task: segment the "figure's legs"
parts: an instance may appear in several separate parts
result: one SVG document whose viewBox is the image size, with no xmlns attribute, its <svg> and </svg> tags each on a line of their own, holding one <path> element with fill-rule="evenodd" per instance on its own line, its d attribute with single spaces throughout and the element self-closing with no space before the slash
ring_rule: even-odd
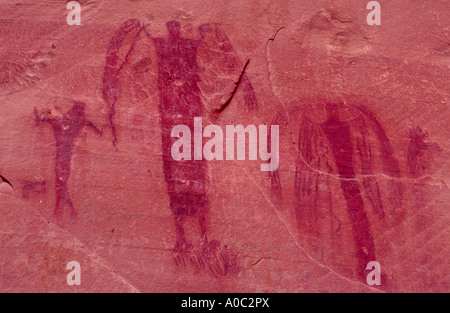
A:
<svg viewBox="0 0 450 313">
<path fill-rule="evenodd" d="M 74 206 L 69 194 L 68 190 L 67 183 L 65 183 L 64 188 L 64 198 L 66 202 L 67 202 L 70 207 L 71 211 L 71 215 L 72 217 L 76 217 L 78 215 L 76 211 L 75 210 Z"/>
<path fill-rule="evenodd" d="M 63 205 L 67 204 L 70 208 L 71 212 L 71 216 L 74 217 L 77 215 L 75 208 L 70 196 L 68 189 L 68 181 L 70 174 L 70 154 L 63 154 L 61 157 L 61 153 L 58 153 L 55 162 L 55 186 L 56 196 L 55 213 L 54 211 L 55 216 L 61 216 L 63 212 Z"/>
<path fill-rule="evenodd" d="M 184 264 L 185 265 L 186 263 L 183 256 L 184 249 L 184 245 L 186 241 L 185 236 L 184 228 L 183 223 L 184 225 L 183 217 L 175 213 L 174 214 L 174 218 L 176 234 L 176 240 L 173 252 L 174 252 L 173 258 L 177 266 Z"/>
<path fill-rule="evenodd" d="M 72 201 L 68 192 L 67 179 L 61 179 L 61 177 L 57 177 L 56 180 L 56 198 L 55 209 L 54 214 L 57 216 L 61 216 L 63 212 L 63 205 L 66 204 L 70 207 L 71 211 L 71 214 L 74 218 L 77 214 L 77 212 L 76 212 Z"/>
<path fill-rule="evenodd" d="M 62 210 L 60 206 L 61 199 L 61 195 L 62 189 L 61 183 L 58 177 L 56 177 L 55 182 L 55 193 L 56 199 L 55 204 L 54 215 L 57 217 L 62 215 Z"/>
<path fill-rule="evenodd" d="M 176 234 L 176 241 L 174 250 L 177 251 L 183 250 L 183 248 L 185 248 L 187 243 L 184 228 L 184 215 L 174 214 L 174 218 Z"/>
<path fill-rule="evenodd" d="M 365 276 L 364 274 L 368 263 L 376 260 L 374 241 L 370 229 L 370 225 L 364 206 L 363 198 L 362 198 L 359 184 L 355 181 L 341 179 L 341 185 L 347 204 L 347 210 L 352 226 L 352 232 L 353 234 L 357 252 L 358 264 L 358 273 L 364 280 Z"/>
<path fill-rule="evenodd" d="M 198 215 L 198 221 L 200 229 L 200 233 L 202 241 L 203 246 L 204 245 L 208 244 L 207 232 L 206 225 L 206 218 L 204 212 L 199 212 Z"/>
</svg>

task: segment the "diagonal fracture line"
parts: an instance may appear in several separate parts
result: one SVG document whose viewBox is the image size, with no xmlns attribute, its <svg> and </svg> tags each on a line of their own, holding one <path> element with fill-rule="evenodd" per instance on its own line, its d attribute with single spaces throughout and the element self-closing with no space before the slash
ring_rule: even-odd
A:
<svg viewBox="0 0 450 313">
<path fill-rule="evenodd" d="M 32 206 L 27 205 L 26 203 L 26 207 L 30 208 L 48 225 L 52 226 L 58 230 L 69 235 L 71 237 L 75 239 L 77 244 L 82 248 L 83 248 L 87 251 L 87 255 L 92 261 L 106 269 L 110 272 L 114 273 L 124 284 L 131 288 L 132 291 L 136 293 L 140 293 L 140 291 L 122 276 L 104 259 L 98 255 L 94 252 L 90 251 L 89 247 L 80 240 L 70 232 L 47 220 L 43 217 L 39 211 Z"/>
<path fill-rule="evenodd" d="M 258 189 L 260 191 L 264 198 L 271 207 L 276 214 L 278 218 L 282 223 L 285 227 L 295 244 L 313 263 L 342 279 L 354 284 L 357 283 L 362 286 L 370 290 L 378 292 L 384 292 L 384 291 L 364 284 L 364 283 L 350 279 L 340 274 L 329 267 L 321 263 L 315 259 L 303 248 L 301 246 L 295 238 L 295 234 L 281 216 L 273 203 L 267 195 L 262 189 L 256 182 L 254 178 L 244 167 L 239 164 L 237 160 L 234 160 L 243 171 L 246 175 L 246 176 L 250 178 L 252 182 Z"/>
</svg>

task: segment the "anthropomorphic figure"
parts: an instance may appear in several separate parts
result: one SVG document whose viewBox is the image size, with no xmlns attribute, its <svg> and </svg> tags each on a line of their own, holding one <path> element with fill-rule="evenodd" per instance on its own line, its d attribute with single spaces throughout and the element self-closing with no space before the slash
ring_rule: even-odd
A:
<svg viewBox="0 0 450 313">
<path fill-rule="evenodd" d="M 410 129 L 408 132 L 409 143 L 407 153 L 407 159 L 408 167 L 410 172 L 410 176 L 415 179 L 425 176 L 427 169 L 424 163 L 424 154 L 428 152 L 433 152 L 438 153 L 441 151 L 441 147 L 436 143 L 432 143 L 428 142 L 428 133 L 421 129 L 421 128 L 417 126 Z"/>
<path fill-rule="evenodd" d="M 272 124 L 280 125 L 280 154 L 285 155 L 280 160 L 280 169 L 270 173 L 275 198 L 285 206 L 289 197 L 284 190 L 293 188 L 296 224 L 305 243 L 320 261 L 332 260 L 347 263 L 354 261 L 356 277 L 365 281 L 366 268 L 370 261 L 378 261 L 375 242 L 377 234 L 374 229 L 389 229 L 395 222 L 395 216 L 401 216 L 402 187 L 400 180 L 400 168 L 390 141 L 381 124 L 372 112 L 363 106 L 334 103 L 326 103 L 322 105 L 306 105 L 289 108 L 278 113 L 273 120 Z M 295 176 L 292 182 L 281 173 L 294 162 Z M 342 252 L 348 246 L 342 242 L 351 239 L 354 247 Z M 349 256 L 348 262 L 344 261 L 344 254 Z"/>
<path fill-rule="evenodd" d="M 77 101 L 70 110 L 61 116 L 55 116 L 48 112 L 39 112 L 35 106 L 34 111 L 36 123 L 45 122 L 50 124 L 54 132 L 56 150 L 55 161 L 55 189 L 56 199 L 54 212 L 55 216 L 60 217 L 63 213 L 63 208 L 65 204 L 70 208 L 71 216 L 75 217 L 77 214 L 69 193 L 68 186 L 68 181 L 71 170 L 71 150 L 74 142 L 83 127 L 88 127 L 101 137 L 102 133 L 92 122 L 86 120 L 85 113 L 85 103 Z"/>
<path fill-rule="evenodd" d="M 214 43 L 216 51 L 221 51 L 228 59 L 224 67 L 239 70 L 239 62 L 226 35 L 213 24 L 204 24 L 199 27 L 200 38 L 194 39 L 182 38 L 180 34 L 180 24 L 176 21 L 171 21 L 166 24 L 168 33 L 168 38 L 155 38 L 150 35 L 145 26 L 141 26 L 137 20 L 130 20 L 124 23 L 110 43 L 107 54 L 103 86 L 103 95 L 105 100 L 110 106 L 110 121 L 114 139 L 113 143 L 115 147 L 118 141 L 113 120 L 117 98 L 119 93 L 118 86 L 119 76 L 136 44 L 136 40 L 142 36 L 153 42 L 156 48 L 156 55 L 158 67 L 157 77 L 159 92 L 159 111 L 161 120 L 163 169 L 175 225 L 176 239 L 174 250 L 177 263 L 183 262 L 182 254 L 192 254 L 192 240 L 187 239 L 184 228 L 188 221 L 197 221 L 201 240 L 201 255 L 197 258 L 199 263 L 208 263 L 208 259 L 214 259 L 220 263 L 221 269 L 212 270 L 215 274 L 226 275 L 231 262 L 226 246 L 222 247 L 217 241 L 209 241 L 207 234 L 206 217 L 208 208 L 207 189 L 207 164 L 205 160 L 194 160 L 193 153 L 191 160 L 175 161 L 171 154 L 171 148 L 176 139 L 171 136 L 171 132 L 174 126 L 181 124 L 189 127 L 192 134 L 194 130 L 194 117 L 201 117 L 205 114 L 199 86 L 201 80 L 197 60 L 197 50 L 205 41 L 205 36 L 209 37 L 209 44 Z M 257 107 L 257 101 L 244 67 L 230 99 L 221 106 L 209 114 L 210 116 L 220 114 L 230 102 L 238 86 L 242 89 L 246 105 L 250 110 Z M 123 41 L 127 37 L 133 38 L 132 45 L 124 58 L 119 59 L 119 51 Z M 192 145 L 191 152 L 195 153 Z"/>
<path fill-rule="evenodd" d="M 163 160 L 163 168 L 169 196 L 171 209 L 174 215 L 177 239 L 175 250 L 182 250 L 188 248 L 189 243 L 186 239 L 184 231 L 184 223 L 186 218 L 197 218 L 200 229 L 200 233 L 204 244 L 208 243 L 205 220 L 207 201 L 206 193 L 207 165 L 205 160 L 187 160 L 175 161 L 171 155 L 171 148 L 176 138 L 171 137 L 172 128 L 179 124 L 188 126 L 193 134 L 194 127 L 193 122 L 195 117 L 201 117 L 203 113 L 203 104 L 200 97 L 198 69 L 196 58 L 196 49 L 201 41 L 181 38 L 179 33 L 180 25 L 174 21 L 167 24 L 169 38 L 154 38 L 158 59 L 158 84 L 161 92 L 159 105 L 161 120 Z"/>
</svg>

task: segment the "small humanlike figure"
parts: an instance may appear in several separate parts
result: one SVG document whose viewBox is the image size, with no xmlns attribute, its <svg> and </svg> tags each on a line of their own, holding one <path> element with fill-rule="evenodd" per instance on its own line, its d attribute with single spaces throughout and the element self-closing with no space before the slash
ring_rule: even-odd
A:
<svg viewBox="0 0 450 313">
<path fill-rule="evenodd" d="M 55 189 L 56 199 L 54 213 L 56 217 L 60 217 L 63 212 L 63 205 L 69 205 L 71 212 L 71 216 L 75 217 L 77 214 L 70 196 L 67 185 L 70 174 L 71 149 L 75 140 L 82 128 L 86 126 L 92 129 L 97 135 L 101 136 L 102 132 L 89 121 L 85 117 L 85 103 L 77 101 L 69 111 L 62 116 L 54 116 L 49 112 L 39 112 L 35 106 L 34 111 L 35 119 L 37 123 L 44 122 L 51 124 L 54 132 L 56 150 L 55 161 Z"/>
<path fill-rule="evenodd" d="M 410 141 L 408 146 L 407 155 L 407 159 L 409 171 L 411 176 L 415 179 L 425 176 L 427 169 L 424 163 L 424 153 L 428 151 L 436 152 L 440 152 L 442 150 L 438 144 L 428 142 L 428 133 L 423 130 L 418 126 L 410 129 L 407 134 Z"/>
</svg>

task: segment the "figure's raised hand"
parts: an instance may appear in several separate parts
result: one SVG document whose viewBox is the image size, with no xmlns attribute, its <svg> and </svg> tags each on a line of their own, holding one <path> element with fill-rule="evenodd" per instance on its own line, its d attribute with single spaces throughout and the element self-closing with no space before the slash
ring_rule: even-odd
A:
<svg viewBox="0 0 450 313">
<path fill-rule="evenodd" d="M 36 125 L 37 125 L 41 122 L 53 122 L 54 118 L 52 115 L 50 108 L 49 110 L 48 108 L 40 112 L 38 110 L 36 106 L 35 108 L 34 106 L 33 111 L 35 118 Z"/>
<path fill-rule="evenodd" d="M 103 134 L 103 129 L 101 129 L 101 130 L 96 127 L 92 122 L 88 121 L 87 121 L 85 125 L 93 129 L 95 133 L 101 137 Z"/>
</svg>

